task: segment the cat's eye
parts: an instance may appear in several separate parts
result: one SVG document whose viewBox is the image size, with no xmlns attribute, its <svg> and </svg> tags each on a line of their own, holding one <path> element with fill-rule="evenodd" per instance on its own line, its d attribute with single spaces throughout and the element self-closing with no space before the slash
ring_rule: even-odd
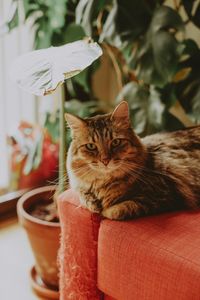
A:
<svg viewBox="0 0 200 300">
<path fill-rule="evenodd" d="M 97 146 L 96 145 L 92 143 L 89 143 L 84 146 L 88 149 L 86 150 L 93 151 L 97 149 Z"/>
<path fill-rule="evenodd" d="M 111 144 L 112 147 L 116 147 L 120 145 L 121 143 L 121 139 L 114 139 Z"/>
</svg>

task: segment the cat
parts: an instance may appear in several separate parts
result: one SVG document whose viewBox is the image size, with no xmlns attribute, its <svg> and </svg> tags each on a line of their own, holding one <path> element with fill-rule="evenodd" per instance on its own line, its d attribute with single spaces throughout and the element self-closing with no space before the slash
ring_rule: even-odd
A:
<svg viewBox="0 0 200 300">
<path fill-rule="evenodd" d="M 129 110 L 127 102 L 123 101 L 114 109 L 113 113 L 82 119 L 76 116 L 67 113 L 65 117 L 72 133 L 72 141 L 68 151 L 67 162 L 67 167 L 70 187 L 79 193 L 81 204 L 86 207 L 92 212 L 99 213 L 104 217 L 113 220 L 124 220 L 142 216 L 155 214 L 185 208 L 196 208 L 200 207 L 200 126 L 193 127 L 169 133 L 159 133 L 151 135 L 141 139 L 137 136 L 132 128 L 129 114 Z"/>
</svg>

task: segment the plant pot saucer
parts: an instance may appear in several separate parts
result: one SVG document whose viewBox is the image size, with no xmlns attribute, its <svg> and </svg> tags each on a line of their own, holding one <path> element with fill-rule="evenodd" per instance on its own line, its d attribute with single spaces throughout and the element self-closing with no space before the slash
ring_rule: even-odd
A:
<svg viewBox="0 0 200 300">
<path fill-rule="evenodd" d="M 46 300 L 54 299 L 59 300 L 59 291 L 53 289 L 48 287 L 48 286 L 44 284 L 40 277 L 38 275 L 36 271 L 35 266 L 33 266 L 30 271 L 31 285 L 34 291 L 38 296 L 43 297 L 43 299 L 48 299 Z"/>
</svg>

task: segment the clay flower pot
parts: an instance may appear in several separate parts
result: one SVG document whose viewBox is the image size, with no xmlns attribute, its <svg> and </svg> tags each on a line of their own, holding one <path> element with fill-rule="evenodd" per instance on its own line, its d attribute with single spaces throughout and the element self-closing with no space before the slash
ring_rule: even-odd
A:
<svg viewBox="0 0 200 300">
<path fill-rule="evenodd" d="M 46 291 L 48 288 L 52 291 L 55 290 L 55 297 L 49 299 L 56 299 L 56 292 L 58 295 L 58 276 L 57 255 L 59 247 L 60 225 L 59 223 L 44 221 L 30 215 L 31 208 L 37 203 L 41 202 L 45 203 L 49 203 L 53 198 L 55 191 L 55 186 L 45 186 L 33 190 L 23 195 L 19 200 L 17 206 L 17 212 L 20 224 L 25 228 L 27 234 L 34 254 L 35 260 L 35 269 L 37 276 L 41 279 L 45 286 Z M 39 291 L 35 287 L 37 284 L 32 287 L 41 295 L 41 285 Z"/>
</svg>

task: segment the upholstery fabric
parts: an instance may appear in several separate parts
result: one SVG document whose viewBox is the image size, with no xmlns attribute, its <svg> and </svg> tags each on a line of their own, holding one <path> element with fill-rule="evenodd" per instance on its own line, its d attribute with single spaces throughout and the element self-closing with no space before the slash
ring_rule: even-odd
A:
<svg viewBox="0 0 200 300">
<path fill-rule="evenodd" d="M 101 223 L 98 242 L 98 286 L 105 294 L 111 296 L 104 299 L 111 300 L 112 298 L 119 300 L 200 300 L 200 212 L 190 212 L 182 211 L 180 212 L 170 213 L 123 222 L 104 220 Z"/>
<path fill-rule="evenodd" d="M 97 248 L 98 232 L 100 223 L 100 219 L 98 215 L 92 214 L 87 210 L 80 207 L 78 197 L 75 193 L 69 190 L 59 196 L 58 205 L 61 227 L 61 238 L 59 255 L 60 275 L 60 300 L 97 300 L 101 299 L 101 293 L 97 288 Z"/>
</svg>

